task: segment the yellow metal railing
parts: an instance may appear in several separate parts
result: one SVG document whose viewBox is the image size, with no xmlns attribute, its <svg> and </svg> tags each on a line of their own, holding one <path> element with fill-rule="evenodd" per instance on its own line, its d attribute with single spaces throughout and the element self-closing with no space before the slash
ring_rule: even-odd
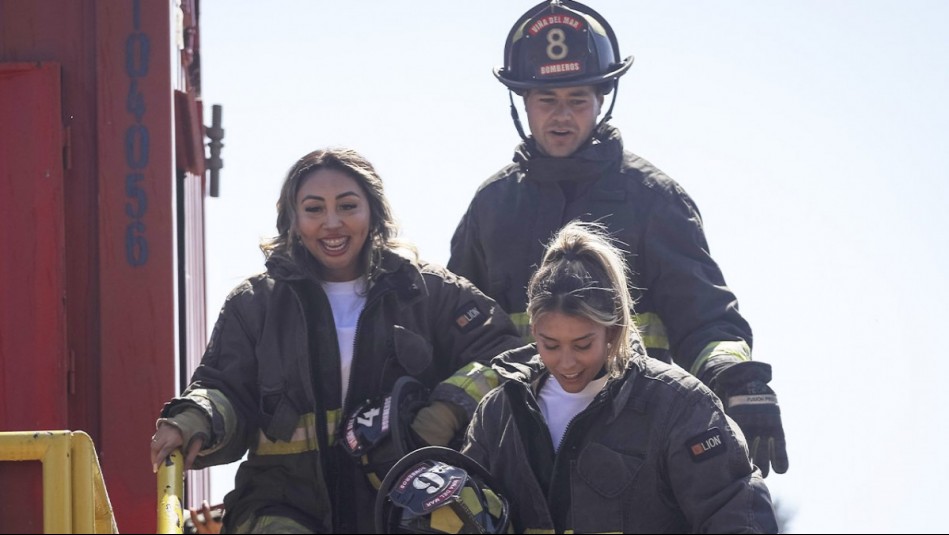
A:
<svg viewBox="0 0 949 535">
<path fill-rule="evenodd" d="M 182 500 L 184 472 L 183 467 L 183 458 L 178 448 L 159 465 L 158 476 L 158 497 L 157 534 L 182 534 L 184 525 Z"/>
<path fill-rule="evenodd" d="M 54 431 L 0 432 L 0 461 L 42 461 L 43 499 L 43 520 L 45 533 L 118 533 L 113 512 L 106 489 L 94 445 L 89 435 L 81 431 Z"/>
</svg>

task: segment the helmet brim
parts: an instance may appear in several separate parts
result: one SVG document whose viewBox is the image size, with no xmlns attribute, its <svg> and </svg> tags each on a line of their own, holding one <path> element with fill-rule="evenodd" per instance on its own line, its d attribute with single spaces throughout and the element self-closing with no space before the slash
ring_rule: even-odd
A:
<svg viewBox="0 0 949 535">
<path fill-rule="evenodd" d="M 609 71 L 594 76 L 568 77 L 558 79 L 542 80 L 531 79 L 527 80 L 516 80 L 506 76 L 503 67 L 497 67 L 493 69 L 493 74 L 499 81 L 510 89 L 516 91 L 543 88 L 556 88 L 586 86 L 591 85 L 596 86 L 617 79 L 628 71 L 634 60 L 634 56 L 629 56 Z"/>
<path fill-rule="evenodd" d="M 389 471 L 383 480 L 378 492 L 374 506 L 374 520 L 377 533 L 389 533 L 386 529 L 388 523 L 387 512 L 387 495 L 408 468 L 422 461 L 438 461 L 461 468 L 469 474 L 477 477 L 491 489 L 499 489 L 498 485 L 489 471 L 476 461 L 453 449 L 441 446 L 427 446 L 411 452 L 398 461 Z M 500 524 L 506 527 L 510 523 L 509 512 L 506 506 Z"/>
</svg>

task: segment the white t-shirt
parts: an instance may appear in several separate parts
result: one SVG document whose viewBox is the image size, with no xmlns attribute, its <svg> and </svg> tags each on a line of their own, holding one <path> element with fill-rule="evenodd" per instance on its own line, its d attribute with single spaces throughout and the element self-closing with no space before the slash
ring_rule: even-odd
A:
<svg viewBox="0 0 949 535">
<path fill-rule="evenodd" d="M 552 374 L 545 382 L 540 391 L 538 400 L 541 412 L 546 421 L 555 450 L 559 451 L 560 445 L 567 427 L 574 417 L 586 408 L 605 385 L 609 377 L 608 374 L 592 381 L 581 391 L 577 393 L 569 393 L 564 390 Z"/>
<path fill-rule="evenodd" d="M 354 347 L 357 322 L 366 302 L 365 290 L 366 286 L 366 277 L 361 277 L 352 281 L 340 282 L 331 282 L 323 281 L 322 285 L 330 304 L 336 328 L 339 346 L 342 393 L 342 402 L 346 399 L 349 383 Z"/>
</svg>

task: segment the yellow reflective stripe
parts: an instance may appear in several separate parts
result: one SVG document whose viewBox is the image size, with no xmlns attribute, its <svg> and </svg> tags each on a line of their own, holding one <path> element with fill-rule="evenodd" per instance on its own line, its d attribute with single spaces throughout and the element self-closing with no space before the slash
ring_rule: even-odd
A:
<svg viewBox="0 0 949 535">
<path fill-rule="evenodd" d="M 279 441 L 273 442 L 264 435 L 263 431 L 259 431 L 258 443 L 254 452 L 257 455 L 287 455 L 319 450 L 318 438 L 316 432 L 316 413 L 310 412 L 301 416 L 295 429 L 289 441 Z M 340 408 L 326 412 L 329 442 L 333 443 L 335 439 L 335 429 L 340 416 Z"/>
<path fill-rule="evenodd" d="M 698 376 L 708 362 L 721 359 L 728 360 L 746 361 L 751 360 L 751 350 L 747 343 L 743 341 L 714 341 L 705 346 L 696 359 L 690 370 L 693 375 Z"/>
<path fill-rule="evenodd" d="M 644 344 L 647 350 L 651 348 L 669 350 L 669 342 L 666 330 L 663 322 L 657 313 L 642 313 L 633 315 L 633 321 L 639 330 Z"/>
<path fill-rule="evenodd" d="M 326 412 L 327 422 L 327 435 L 329 444 L 334 444 L 337 436 L 335 435 L 338 424 L 341 419 L 341 408 Z"/>
<path fill-rule="evenodd" d="M 529 315 L 525 312 L 511 313 L 510 317 L 520 335 L 526 344 L 534 342 L 530 327 Z"/>
<path fill-rule="evenodd" d="M 493 369 L 478 362 L 473 362 L 458 371 L 443 382 L 458 387 L 477 402 L 482 398 L 491 390 L 499 385 L 500 381 L 499 377 Z"/>
<path fill-rule="evenodd" d="M 283 455 L 301 453 L 308 451 L 318 450 L 319 448 L 316 432 L 316 418 L 315 413 L 306 413 L 299 419 L 297 427 L 289 441 L 279 441 L 273 442 L 264 435 L 263 431 L 259 431 L 259 438 L 255 453 L 259 455 Z"/>
</svg>

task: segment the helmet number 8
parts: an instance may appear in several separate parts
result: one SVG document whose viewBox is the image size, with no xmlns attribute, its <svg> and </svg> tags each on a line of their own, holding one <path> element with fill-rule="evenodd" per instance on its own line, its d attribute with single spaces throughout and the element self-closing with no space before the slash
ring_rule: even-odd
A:
<svg viewBox="0 0 949 535">
<path fill-rule="evenodd" d="M 565 41 L 565 32 L 560 28 L 552 28 L 546 35 L 548 45 L 546 49 L 547 56 L 552 60 L 560 60 L 567 56 L 568 52 L 568 48 Z"/>
</svg>

